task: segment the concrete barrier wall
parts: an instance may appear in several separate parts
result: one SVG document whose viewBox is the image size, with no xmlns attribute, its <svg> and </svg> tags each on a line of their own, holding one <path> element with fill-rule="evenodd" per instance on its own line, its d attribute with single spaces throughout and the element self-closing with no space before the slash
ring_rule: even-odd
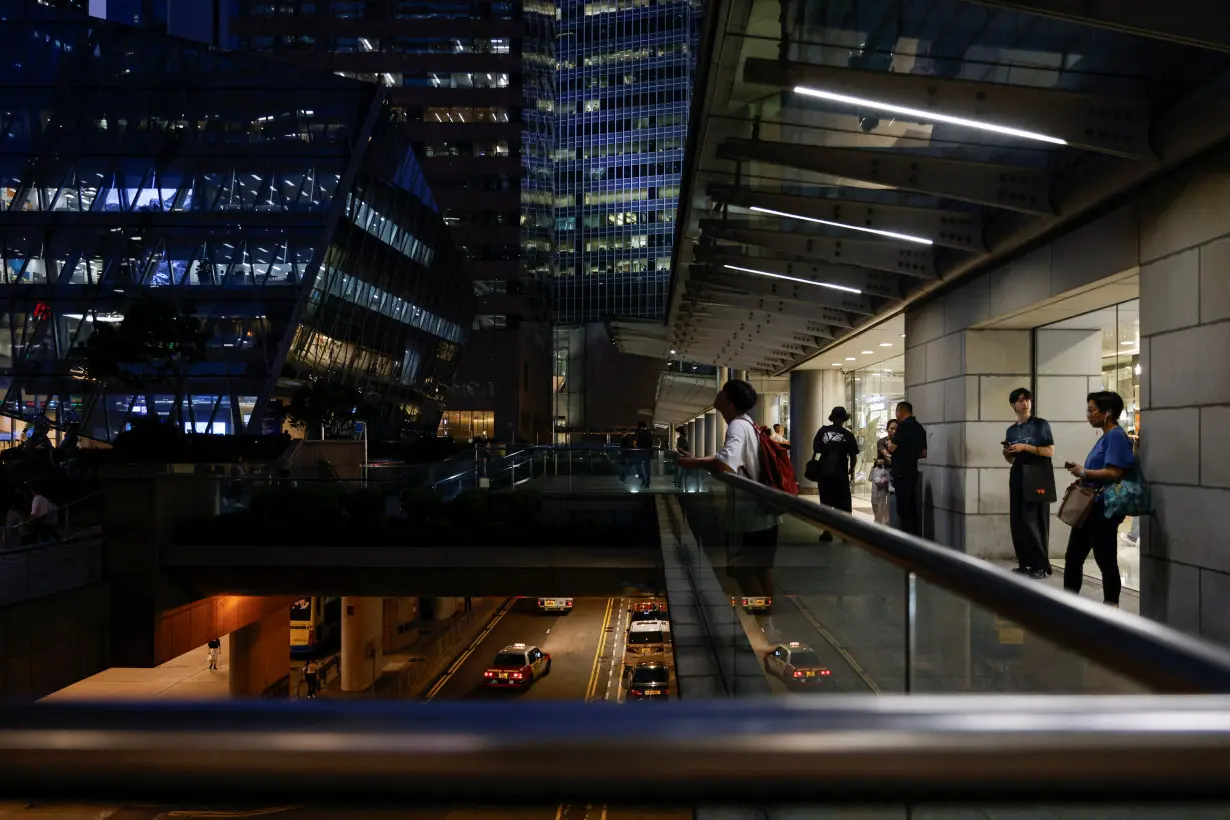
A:
<svg viewBox="0 0 1230 820">
<path fill-rule="evenodd" d="M 476 599 L 470 612 L 463 614 L 444 631 L 424 647 L 422 662 L 413 662 L 400 674 L 399 685 L 395 687 L 406 698 L 418 698 L 424 695 L 433 682 L 448 669 L 459 653 L 463 651 L 485 627 L 496 613 L 508 603 L 508 599 Z"/>
<path fill-rule="evenodd" d="M 32 701 L 99 672 L 107 667 L 109 627 L 109 587 L 105 584 L 95 584 L 0 608 L 0 697 L 13 700 Z"/>
</svg>

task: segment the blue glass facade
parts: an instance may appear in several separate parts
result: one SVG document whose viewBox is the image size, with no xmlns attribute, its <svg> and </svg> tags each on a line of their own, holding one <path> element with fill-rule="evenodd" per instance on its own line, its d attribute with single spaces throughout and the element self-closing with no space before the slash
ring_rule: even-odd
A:
<svg viewBox="0 0 1230 820">
<path fill-rule="evenodd" d="M 25 421 L 43 415 L 59 426 L 78 421 L 84 435 L 110 440 L 138 415 L 168 416 L 178 400 L 186 426 L 207 433 L 259 429 L 271 403 L 310 377 L 354 385 L 379 399 L 382 434 L 434 427 L 475 312 L 472 292 L 416 160 L 380 88 L 320 73 L 307 73 L 258 58 L 230 53 L 17 0 L 0 0 L 4 70 L 0 72 L 0 370 L 4 415 Z M 90 377 L 79 348 L 98 323 L 120 323 L 136 300 L 160 300 L 195 314 L 209 336 L 204 359 L 187 365 L 182 386 L 151 378 L 107 384 Z"/>
<path fill-rule="evenodd" d="M 559 3 L 557 120 L 555 158 L 555 277 L 552 290 L 553 402 L 556 430 L 579 430 L 593 424 L 587 412 L 596 360 L 593 344 L 605 344 L 584 325 L 616 318 L 663 319 L 667 310 L 675 220 L 685 148 L 700 10 L 697 0 L 566 0 Z"/>
<path fill-rule="evenodd" d="M 556 281 L 554 291 L 554 317 L 557 325 L 596 321 L 614 317 L 661 318 L 665 313 L 677 201 L 685 147 L 690 99 L 697 10 L 689 0 L 591 0 L 560 3 L 558 48 L 559 80 L 556 161 Z"/>
</svg>

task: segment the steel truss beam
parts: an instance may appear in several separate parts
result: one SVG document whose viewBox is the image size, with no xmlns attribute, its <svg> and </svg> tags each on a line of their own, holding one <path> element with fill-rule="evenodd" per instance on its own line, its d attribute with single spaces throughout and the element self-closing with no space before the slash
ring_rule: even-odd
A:
<svg viewBox="0 0 1230 820">
<path fill-rule="evenodd" d="M 967 0 L 979 4 L 1071 21 L 1079 24 L 1125 32 L 1139 36 L 1179 43 L 1230 53 L 1230 6 L 1223 0 L 1186 0 L 1178 7 L 1155 0 Z"/>
<path fill-rule="evenodd" d="M 681 329 L 678 338 L 679 342 L 740 337 L 764 338 L 813 347 L 831 340 L 831 335 L 819 335 L 787 328 L 775 329 L 771 332 L 764 326 L 747 323 L 707 323 L 702 320 L 698 320 L 689 323 L 686 328 Z"/>
<path fill-rule="evenodd" d="M 833 307 L 849 312 L 873 316 L 880 308 L 868 297 L 816 286 L 737 272 L 728 272 L 712 267 L 703 277 L 692 274 L 689 283 L 689 289 L 695 288 L 701 292 L 716 293 L 720 288 L 731 292 L 770 296 L 806 305 L 821 305 Z"/>
<path fill-rule="evenodd" d="M 709 310 L 711 306 L 725 306 L 753 311 L 760 311 L 817 321 L 821 321 L 825 308 L 821 306 L 803 304 L 769 296 L 760 296 L 750 293 L 718 292 L 716 296 L 709 293 L 698 293 L 692 292 L 687 295 L 687 300 L 698 305 L 704 310 Z"/>
<path fill-rule="evenodd" d="M 1050 175 L 1042 169 L 907 154 L 890 150 L 827 147 L 736 138 L 724 140 L 717 150 L 718 158 L 740 162 L 762 162 L 789 168 L 851 179 L 1032 214 L 1053 215 L 1055 211 L 1050 201 Z"/>
<path fill-rule="evenodd" d="M 734 243 L 762 248 L 812 263 L 796 269 L 815 271 L 817 279 L 856 288 L 866 292 L 893 297 L 899 295 L 899 276 L 908 276 L 930 280 L 935 278 L 934 251 L 926 246 L 907 247 L 890 242 L 838 239 L 802 233 L 793 233 L 751 226 L 764 220 L 713 219 L 701 220 L 702 242 L 699 256 L 704 257 L 722 253 L 722 244 L 712 249 L 702 241 L 707 238 L 721 243 Z M 754 263 L 765 259 L 744 256 L 741 262 L 722 262 L 756 268 Z"/>
<path fill-rule="evenodd" d="M 830 328 L 848 329 L 853 326 L 846 315 L 840 311 L 831 309 L 820 309 L 807 317 L 800 317 L 747 309 L 732 305 L 709 304 L 704 306 L 702 311 L 692 304 L 687 306 L 692 309 L 688 316 L 699 316 L 727 321 L 748 321 L 760 324 L 797 327 L 809 331 L 830 331 Z"/>
<path fill-rule="evenodd" d="M 813 349 L 818 346 L 815 339 L 805 337 L 801 339 L 770 337 L 745 331 L 728 332 L 724 335 L 691 337 L 682 340 L 677 344 L 684 349 L 724 349 L 734 346 L 777 351 L 797 351 Z"/>
<path fill-rule="evenodd" d="M 873 204 L 847 200 L 778 193 L 742 187 L 709 185 L 706 192 L 717 201 L 746 208 L 758 207 L 861 227 L 907 234 L 929 239 L 939 246 L 984 253 L 989 251 L 983 235 L 985 221 L 978 214 L 956 211 L 894 205 Z"/>
<path fill-rule="evenodd" d="M 936 78 L 929 76 L 750 58 L 744 63 L 744 82 L 790 89 L 800 86 L 883 103 L 1032 131 L 1061 139 L 1074 146 L 1098 152 L 1149 160 L 1157 159 L 1149 141 L 1150 111 L 1146 100 L 1111 98 L 1040 87 L 1019 86 L 981 81 Z M 787 92 L 785 100 L 797 104 L 816 102 L 812 98 Z"/>
</svg>

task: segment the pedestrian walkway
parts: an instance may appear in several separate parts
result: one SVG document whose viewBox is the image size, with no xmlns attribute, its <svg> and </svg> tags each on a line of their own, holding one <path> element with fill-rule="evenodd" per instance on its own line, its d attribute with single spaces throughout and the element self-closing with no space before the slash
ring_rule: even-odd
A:
<svg viewBox="0 0 1230 820">
<path fill-rule="evenodd" d="M 222 636 L 218 670 L 208 670 L 208 647 L 203 645 L 154 668 L 112 667 L 51 694 L 41 700 L 47 701 L 180 699 L 189 700 L 224 699 L 229 698 L 229 636 Z"/>
</svg>

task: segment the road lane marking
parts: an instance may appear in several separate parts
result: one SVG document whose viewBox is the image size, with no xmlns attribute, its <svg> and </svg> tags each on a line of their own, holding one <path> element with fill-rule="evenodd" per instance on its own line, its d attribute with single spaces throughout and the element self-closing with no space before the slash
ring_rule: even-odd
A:
<svg viewBox="0 0 1230 820">
<path fill-rule="evenodd" d="M 851 653 L 842 646 L 831 632 L 799 601 L 797 596 L 787 596 L 798 611 L 838 654 L 845 660 L 855 673 L 873 693 L 879 695 L 883 692 L 874 681 L 854 658 Z"/>
<path fill-rule="evenodd" d="M 610 624 L 615 599 L 608 598 L 602 623 L 600 628 L 599 639 L 585 694 L 585 701 L 591 701 L 596 693 L 600 675 L 602 655 L 605 647 L 607 635 L 607 629 Z"/>
<path fill-rule="evenodd" d="M 425 696 L 423 700 L 431 700 L 436 696 L 484 640 L 504 616 L 510 611 L 516 600 L 510 597 L 500 609 L 495 616 L 476 637 L 463 653 L 459 655 L 436 683 L 432 687 Z"/>
<path fill-rule="evenodd" d="M 247 818 L 286 812 L 304 808 L 307 804 L 293 804 L 245 811 L 187 810 L 178 810 L 167 812 L 160 816 L 169 817 L 198 818 Z"/>
<path fill-rule="evenodd" d="M 562 803 L 558 808 L 555 816 L 555 820 L 561 820 L 565 807 Z"/>
</svg>

